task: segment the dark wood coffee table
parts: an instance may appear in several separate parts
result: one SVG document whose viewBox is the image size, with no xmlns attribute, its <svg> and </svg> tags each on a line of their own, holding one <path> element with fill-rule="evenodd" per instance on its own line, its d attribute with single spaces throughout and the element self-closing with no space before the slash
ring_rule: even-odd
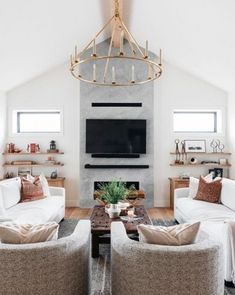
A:
<svg viewBox="0 0 235 295">
<path fill-rule="evenodd" d="M 111 223 L 117 221 L 122 221 L 120 218 L 110 219 L 108 215 L 105 211 L 105 207 L 96 205 L 93 209 L 90 217 L 91 223 L 92 246 L 92 257 L 94 258 L 99 257 L 99 244 L 103 243 L 108 244 L 110 243 L 110 233 Z M 141 219 L 125 222 L 127 221 L 123 221 L 127 234 L 130 235 L 137 234 L 137 225 L 142 224 L 152 224 L 152 222 L 148 215 L 146 210 L 144 206 L 135 206 L 135 213 L 137 217 L 141 217 Z"/>
</svg>

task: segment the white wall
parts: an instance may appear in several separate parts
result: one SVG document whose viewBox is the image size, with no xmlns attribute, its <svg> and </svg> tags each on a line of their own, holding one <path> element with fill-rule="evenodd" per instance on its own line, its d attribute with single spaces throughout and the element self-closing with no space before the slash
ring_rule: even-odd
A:
<svg viewBox="0 0 235 295">
<path fill-rule="evenodd" d="M 209 142 L 213 138 L 219 138 L 225 143 L 227 151 L 229 149 L 226 140 L 226 122 L 224 122 L 223 133 L 215 136 L 203 134 L 193 136 L 188 134 L 178 135 L 173 134 L 172 113 L 173 109 L 200 109 L 204 108 L 211 109 L 221 109 L 225 120 L 227 109 L 227 94 L 219 89 L 169 64 L 165 64 L 163 75 L 155 84 L 154 114 L 155 122 L 155 173 L 154 177 L 155 181 L 154 199 L 155 206 L 169 206 L 169 182 L 168 177 L 177 176 L 183 172 L 188 172 L 192 175 L 198 176 L 202 173 L 206 173 L 208 169 L 195 168 L 187 169 L 170 167 L 169 164 L 174 161 L 174 157 L 169 155 L 170 151 L 174 151 L 174 142 L 175 138 L 186 139 L 191 139 L 196 138 L 205 139 Z M 59 108 L 63 109 L 64 115 L 64 134 L 61 136 L 54 137 L 49 136 L 45 137 L 39 136 L 32 137 L 12 135 L 9 129 L 7 141 L 12 141 L 18 144 L 19 147 L 25 148 L 27 144 L 34 141 L 40 144 L 43 149 L 47 149 L 51 139 L 55 139 L 58 143 L 58 147 L 66 153 L 58 158 L 66 165 L 58 171 L 66 177 L 67 206 L 79 205 L 79 138 L 79 82 L 72 78 L 69 72 L 66 64 L 65 64 L 11 91 L 7 94 L 8 108 L 8 127 L 10 127 L 12 109 Z M 44 170 L 49 175 L 51 171 Z M 235 102 L 234 104 L 234 115 L 235 113 Z"/>
<path fill-rule="evenodd" d="M 169 182 L 168 177 L 178 176 L 183 172 L 187 172 L 198 177 L 202 173 L 207 173 L 209 169 L 195 168 L 186 168 L 170 167 L 169 164 L 174 162 L 174 156 L 170 156 L 169 153 L 175 149 L 174 141 L 176 138 L 183 139 L 192 139 L 196 138 L 201 139 L 206 139 L 208 144 L 213 138 L 219 138 L 225 145 L 228 151 L 228 147 L 226 141 L 226 119 L 227 93 L 181 70 L 169 64 L 164 64 L 163 76 L 155 83 L 155 171 L 155 206 L 169 206 Z M 189 134 L 173 134 L 173 128 L 172 113 L 174 109 L 203 109 L 201 108 L 212 109 L 221 109 L 223 116 L 223 129 L 222 134 L 213 135 L 207 134 L 199 134 L 195 135 Z M 207 150 L 211 151 L 210 145 L 207 145 Z M 214 158 L 214 160 L 218 160 L 218 158 Z"/>
<path fill-rule="evenodd" d="M 6 97 L 5 93 L 1 92 L 0 93 L 0 178 L 3 178 L 4 174 L 4 169 L 3 171 L 2 165 L 4 161 L 2 154 L 3 149 L 4 151 L 5 145 L 6 127 Z"/>
<path fill-rule="evenodd" d="M 41 150 L 45 150 L 49 148 L 49 143 L 52 139 L 56 140 L 58 148 L 66 154 L 56 156 L 56 159 L 64 163 L 65 166 L 57 169 L 59 176 L 66 176 L 66 202 L 68 206 L 74 206 L 78 205 L 79 164 L 79 142 L 78 138 L 79 132 L 79 82 L 73 78 L 69 72 L 67 64 L 64 64 L 37 78 L 7 93 L 8 119 L 8 131 L 7 142 L 14 142 L 19 148 L 26 149 L 27 144 L 31 142 L 35 142 L 40 144 Z M 61 109 L 63 113 L 63 134 L 59 135 L 34 135 L 36 136 L 12 134 L 11 121 L 12 123 L 12 111 L 14 110 L 31 109 Z M 48 177 L 54 169 L 48 168 L 43 168 L 43 170 Z M 46 156 L 39 156 L 40 158 L 35 156 L 34 160 L 42 161 L 46 160 Z M 34 168 L 34 174 L 40 173 L 40 170 Z"/>
<path fill-rule="evenodd" d="M 235 92 L 231 93 L 230 93 L 228 97 L 228 137 L 230 150 L 232 154 L 231 158 L 231 162 L 232 166 L 230 173 L 230 176 L 233 180 L 235 177 L 235 171 L 234 167 L 235 163 Z"/>
</svg>

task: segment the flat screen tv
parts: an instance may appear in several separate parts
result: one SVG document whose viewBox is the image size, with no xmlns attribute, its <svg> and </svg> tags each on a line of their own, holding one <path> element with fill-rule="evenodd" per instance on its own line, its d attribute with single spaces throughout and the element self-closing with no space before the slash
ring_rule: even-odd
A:
<svg viewBox="0 0 235 295">
<path fill-rule="evenodd" d="M 99 154 L 146 154 L 146 120 L 118 119 L 86 119 L 86 153 Z"/>
</svg>

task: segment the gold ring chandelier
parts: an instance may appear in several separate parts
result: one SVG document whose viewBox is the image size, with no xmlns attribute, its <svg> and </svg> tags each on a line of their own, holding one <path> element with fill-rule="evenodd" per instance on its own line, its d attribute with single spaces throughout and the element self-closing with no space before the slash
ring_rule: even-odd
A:
<svg viewBox="0 0 235 295">
<path fill-rule="evenodd" d="M 159 58 L 151 59 L 149 55 L 148 45 L 148 41 L 146 41 L 146 46 L 144 50 L 140 47 L 132 35 L 127 28 L 122 19 L 119 12 L 119 4 L 118 0 L 114 0 L 115 8 L 114 14 L 100 31 L 95 36 L 83 50 L 79 54 L 76 45 L 74 53 L 70 57 L 70 69 L 71 73 L 75 78 L 88 83 L 103 86 L 130 86 L 143 84 L 154 80 L 160 77 L 162 73 L 162 53 L 160 48 Z M 110 24 L 112 27 L 112 32 L 107 55 L 99 55 L 97 48 L 97 39 L 105 30 Z M 113 48 L 114 39 L 117 35 L 118 33 L 118 40 L 119 40 L 117 48 Z M 138 67 L 140 63 L 144 64 L 146 69 L 144 72 L 142 67 Z M 123 64 L 123 73 L 119 72 Z M 90 49 L 91 53 L 87 55 Z M 126 42 L 127 46 L 123 46 Z M 124 66 L 124 61 L 126 62 Z"/>
</svg>

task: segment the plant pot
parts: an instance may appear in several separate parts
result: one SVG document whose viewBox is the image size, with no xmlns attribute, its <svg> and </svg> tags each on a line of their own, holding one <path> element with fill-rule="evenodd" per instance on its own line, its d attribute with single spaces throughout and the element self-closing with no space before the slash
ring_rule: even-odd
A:
<svg viewBox="0 0 235 295">
<path fill-rule="evenodd" d="M 115 218 L 119 217 L 119 216 L 121 212 L 121 210 L 117 204 L 110 204 L 110 206 L 107 210 L 108 213 L 110 218 Z"/>
</svg>

